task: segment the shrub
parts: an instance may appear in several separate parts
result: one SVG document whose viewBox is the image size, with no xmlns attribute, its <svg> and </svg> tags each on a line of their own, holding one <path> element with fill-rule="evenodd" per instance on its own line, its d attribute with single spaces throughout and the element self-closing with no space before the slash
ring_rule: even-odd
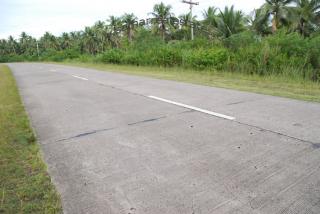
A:
<svg viewBox="0 0 320 214">
<path fill-rule="evenodd" d="M 246 31 L 238 34 L 234 34 L 224 40 L 224 45 L 230 49 L 235 50 L 237 50 L 241 48 L 245 48 L 250 46 L 253 44 L 261 42 L 262 39 L 261 36 L 257 35 L 254 33 L 250 31 Z"/>
<path fill-rule="evenodd" d="M 276 34 L 265 38 L 266 42 L 270 44 L 271 47 L 279 48 L 281 53 L 285 53 L 288 57 L 293 56 L 297 56 L 301 57 L 305 55 L 308 51 L 308 39 L 305 39 L 297 33 L 293 33 L 287 34 L 283 31 L 280 31 Z"/>
<path fill-rule="evenodd" d="M 0 55 L 0 63 L 4 63 L 9 61 L 9 56 L 5 55 Z"/>
<path fill-rule="evenodd" d="M 162 47 L 166 45 L 164 41 L 159 37 L 151 34 L 148 30 L 141 28 L 143 29 L 139 29 L 139 30 L 135 36 L 134 42 L 132 44 L 129 48 L 129 49 L 141 52 L 144 52 L 151 49 L 156 49 Z"/>
<path fill-rule="evenodd" d="M 176 50 L 168 46 L 164 46 L 164 47 L 159 48 L 159 50 L 154 50 L 153 52 L 154 54 L 152 59 L 155 64 L 159 66 L 176 66 L 181 65 L 182 61 L 182 57 L 181 52 L 180 50 Z"/>
<path fill-rule="evenodd" d="M 109 50 L 104 52 L 101 56 L 101 61 L 105 63 L 119 64 L 123 63 L 123 59 L 125 55 L 125 52 L 123 50 L 117 49 L 111 49 Z"/>
<path fill-rule="evenodd" d="M 129 51 L 124 55 L 123 62 L 126 64 L 130 64 L 139 66 L 140 65 L 145 65 L 143 61 L 143 56 L 140 52 L 136 51 L 130 51 L 129 53 Z"/>
<path fill-rule="evenodd" d="M 218 48 L 216 49 L 211 49 L 207 50 L 203 49 L 193 50 L 186 53 L 185 52 L 184 59 L 184 65 L 200 69 L 208 68 L 212 68 L 221 69 L 222 65 L 227 61 L 228 57 L 228 52 L 226 49 L 222 48 Z"/>
<path fill-rule="evenodd" d="M 85 63 L 88 62 L 101 62 L 97 56 L 94 56 L 86 54 L 81 54 L 83 55 L 79 55 L 76 59 L 77 61 Z"/>
</svg>

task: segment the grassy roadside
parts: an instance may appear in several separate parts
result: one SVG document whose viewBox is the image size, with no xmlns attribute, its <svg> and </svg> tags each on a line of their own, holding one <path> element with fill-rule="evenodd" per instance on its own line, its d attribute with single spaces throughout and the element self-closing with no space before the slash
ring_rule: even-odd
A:
<svg viewBox="0 0 320 214">
<path fill-rule="evenodd" d="M 320 102 L 320 83 L 316 83 L 311 81 L 306 81 L 299 79 L 294 79 L 281 76 L 268 76 L 264 77 L 256 75 L 249 75 L 234 73 L 190 70 L 179 68 L 169 68 L 147 67 L 141 67 L 126 65 L 115 65 L 95 63 L 85 63 L 69 61 L 69 62 L 58 63 L 60 64 L 83 67 L 88 68 L 92 68 L 104 71 L 108 71 L 119 72 L 128 74 L 146 76 L 161 79 L 173 80 L 178 81 L 210 86 L 232 89 L 270 95 L 290 98 L 307 101 Z"/>
<path fill-rule="evenodd" d="M 0 213 L 61 213 L 61 206 L 59 197 L 47 173 L 45 164 L 43 163 L 40 152 L 33 133 L 30 127 L 28 118 L 22 105 L 15 81 L 8 67 L 0 64 Z"/>
</svg>

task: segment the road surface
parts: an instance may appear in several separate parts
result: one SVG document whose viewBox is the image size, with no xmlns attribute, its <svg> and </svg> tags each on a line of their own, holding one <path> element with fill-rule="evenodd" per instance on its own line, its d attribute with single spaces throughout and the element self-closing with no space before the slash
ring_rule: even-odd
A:
<svg viewBox="0 0 320 214">
<path fill-rule="evenodd" d="M 23 63 L 9 64 L 13 71 L 26 108 L 36 132 L 50 174 L 62 198 L 64 213 L 157 214 L 169 214 L 180 213 L 184 214 L 243 213 L 265 214 L 276 213 L 320 213 L 320 104 L 256 94 L 128 75 L 59 65 Z"/>
</svg>

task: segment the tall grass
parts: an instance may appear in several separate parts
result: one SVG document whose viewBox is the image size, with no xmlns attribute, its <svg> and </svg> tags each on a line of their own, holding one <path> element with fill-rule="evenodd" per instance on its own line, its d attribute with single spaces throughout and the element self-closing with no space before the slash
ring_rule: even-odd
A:
<svg viewBox="0 0 320 214">
<path fill-rule="evenodd" d="M 195 41 L 174 41 L 166 44 L 155 38 L 149 38 L 144 36 L 144 39 L 138 39 L 132 44 L 125 48 L 115 49 L 111 49 L 95 57 L 96 62 L 119 64 L 125 64 L 143 66 L 177 67 L 190 68 L 200 70 L 204 69 L 209 70 L 235 72 L 250 74 L 267 75 L 282 75 L 291 78 L 296 78 L 307 79 L 316 81 L 320 81 L 320 36 L 312 38 L 305 39 L 296 33 L 287 34 L 280 31 L 278 34 L 266 37 L 260 37 L 248 31 L 241 34 L 237 34 L 225 40 L 211 42 L 199 39 Z"/>
<path fill-rule="evenodd" d="M 17 89 L 14 78 L 7 66 L 0 65 L 0 195 L 0 213 L 62 213 L 60 198 L 54 187 L 48 174 L 37 143 L 35 137 L 31 128 Z"/>
</svg>

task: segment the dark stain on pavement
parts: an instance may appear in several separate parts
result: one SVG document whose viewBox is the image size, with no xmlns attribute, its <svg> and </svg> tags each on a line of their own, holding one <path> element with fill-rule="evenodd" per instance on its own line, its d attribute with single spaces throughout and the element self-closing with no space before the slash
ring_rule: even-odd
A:
<svg viewBox="0 0 320 214">
<path fill-rule="evenodd" d="M 92 131 L 79 134 L 71 137 L 58 140 L 55 142 L 60 142 L 74 139 L 83 137 L 94 134 L 101 132 L 109 131 L 115 129 L 113 128 L 108 128 L 110 129 L 106 129 L 96 130 Z"/>
<path fill-rule="evenodd" d="M 235 105 L 245 103 L 247 101 L 238 101 L 240 102 L 236 102 L 227 104 L 228 105 Z"/>
<path fill-rule="evenodd" d="M 162 119 L 166 118 L 166 116 L 161 116 L 163 117 L 154 118 L 145 120 L 132 123 L 127 124 L 130 126 L 139 124 L 144 123 L 152 122 Z"/>
<path fill-rule="evenodd" d="M 312 148 L 315 149 L 320 149 L 320 143 L 312 143 Z"/>
<path fill-rule="evenodd" d="M 178 113 L 181 114 L 186 114 L 195 112 L 197 111 L 190 109 L 192 110 L 188 110 Z"/>
</svg>

